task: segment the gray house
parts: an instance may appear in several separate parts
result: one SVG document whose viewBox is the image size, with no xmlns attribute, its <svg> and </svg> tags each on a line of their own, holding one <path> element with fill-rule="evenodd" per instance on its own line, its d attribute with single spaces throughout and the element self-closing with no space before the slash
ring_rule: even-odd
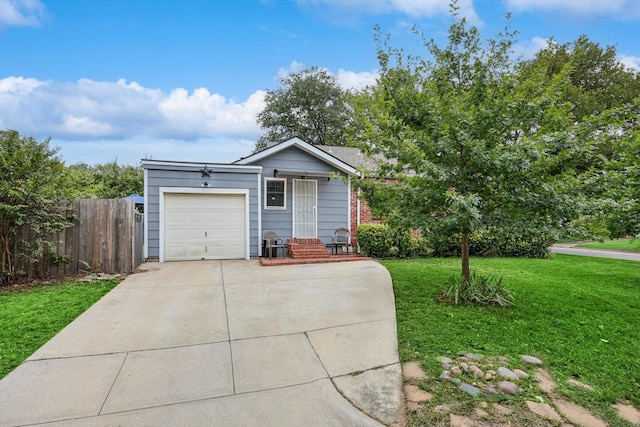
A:
<svg viewBox="0 0 640 427">
<path fill-rule="evenodd" d="M 282 238 L 318 238 L 328 244 L 336 228 L 343 227 L 350 228 L 353 198 L 349 180 L 357 174 L 356 169 L 329 153 L 295 137 L 229 164 L 143 160 L 145 193 L 145 258 L 166 261 L 212 259 L 248 259 L 261 254 L 262 230 L 273 230 Z"/>
</svg>

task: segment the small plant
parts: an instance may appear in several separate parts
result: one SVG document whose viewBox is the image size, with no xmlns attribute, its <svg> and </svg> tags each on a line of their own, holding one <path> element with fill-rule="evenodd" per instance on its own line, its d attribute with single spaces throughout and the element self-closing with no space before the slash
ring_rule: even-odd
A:
<svg viewBox="0 0 640 427">
<path fill-rule="evenodd" d="M 73 259 L 71 256 L 64 254 L 60 254 L 54 253 L 56 254 L 52 254 L 51 258 L 53 263 L 57 265 L 70 263 Z"/>
<path fill-rule="evenodd" d="M 507 307 L 514 304 L 514 300 L 512 295 L 508 289 L 502 284 L 502 277 L 498 278 L 491 276 L 481 276 L 473 272 L 468 282 L 463 279 L 454 276 L 450 277 L 447 286 L 442 292 L 439 298 L 442 301 L 447 301 L 452 302 L 456 305 L 466 304 L 477 305 L 492 305 L 500 307 Z"/>
</svg>

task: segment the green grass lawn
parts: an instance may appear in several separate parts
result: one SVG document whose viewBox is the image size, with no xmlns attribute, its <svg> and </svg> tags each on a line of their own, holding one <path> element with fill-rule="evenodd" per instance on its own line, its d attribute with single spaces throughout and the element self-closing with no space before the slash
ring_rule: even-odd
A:
<svg viewBox="0 0 640 427">
<path fill-rule="evenodd" d="M 515 259 L 475 258 L 471 260 L 472 269 L 479 273 L 503 276 L 503 280 L 516 299 L 516 307 L 509 308 L 455 306 L 439 303 L 436 299 L 450 275 L 460 275 L 460 259 L 385 260 L 381 263 L 391 272 L 396 297 L 399 352 L 402 361 L 417 360 L 436 378 L 441 369 L 437 356 L 454 356 L 461 352 L 473 352 L 491 356 L 505 355 L 516 364 L 522 354 L 529 354 L 541 358 L 558 383 L 560 393 L 600 414 L 613 425 L 626 425 L 615 416 L 610 404 L 619 399 L 628 400 L 640 408 L 640 262 L 556 255 L 549 259 Z M 564 382 L 569 376 L 594 387 L 595 392 L 591 393 L 567 386 Z"/>
<path fill-rule="evenodd" d="M 118 284 L 118 279 L 107 281 L 83 282 L 74 282 L 37 287 L 21 290 L 0 290 L 0 380 L 68 324 L 87 309 Z"/>
<path fill-rule="evenodd" d="M 586 243 L 578 245 L 578 247 L 590 248 L 601 249 L 608 249 L 630 251 L 640 252 L 640 237 L 635 239 L 625 239 L 611 240 L 602 242 L 598 242 Z"/>
</svg>

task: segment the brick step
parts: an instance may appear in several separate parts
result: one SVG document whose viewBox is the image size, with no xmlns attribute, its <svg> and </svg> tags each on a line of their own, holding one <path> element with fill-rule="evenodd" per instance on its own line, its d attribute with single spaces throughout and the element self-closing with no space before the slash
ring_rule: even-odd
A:
<svg viewBox="0 0 640 427">
<path fill-rule="evenodd" d="M 313 238 L 293 238 L 288 240 L 289 256 L 293 258 L 312 258 L 325 257 L 329 255 L 326 245 L 319 239 Z"/>
</svg>

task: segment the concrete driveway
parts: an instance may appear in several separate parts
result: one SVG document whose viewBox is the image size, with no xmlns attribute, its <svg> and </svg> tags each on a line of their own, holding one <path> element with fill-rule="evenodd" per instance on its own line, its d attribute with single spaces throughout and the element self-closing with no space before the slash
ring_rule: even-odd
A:
<svg viewBox="0 0 640 427">
<path fill-rule="evenodd" d="M 0 382 L 0 425 L 95 426 L 378 426 L 394 422 L 402 412 L 401 370 L 398 362 L 394 298 L 389 272 L 374 261 L 263 267 L 255 261 L 211 261 L 144 264 L 142 273 L 131 275 Z"/>
</svg>

